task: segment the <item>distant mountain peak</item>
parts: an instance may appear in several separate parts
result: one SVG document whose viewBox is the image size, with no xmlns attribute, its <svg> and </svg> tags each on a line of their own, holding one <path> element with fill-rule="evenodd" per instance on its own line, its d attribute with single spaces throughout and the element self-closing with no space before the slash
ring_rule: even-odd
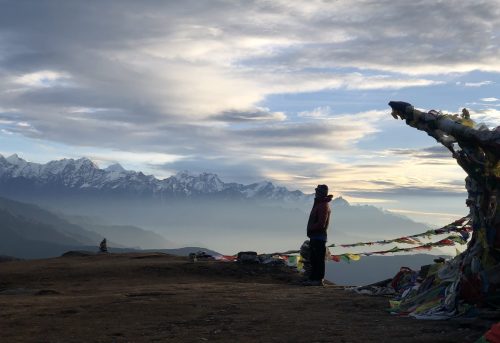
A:
<svg viewBox="0 0 500 343">
<path fill-rule="evenodd" d="M 24 159 L 20 158 L 17 154 L 13 154 L 6 158 L 6 160 L 11 164 L 17 165 L 19 166 L 27 164 L 27 163 Z"/>
<path fill-rule="evenodd" d="M 15 153 L 13 154 L 8 157 L 7 156 L 7 160 L 19 159 L 19 157 L 17 153 Z"/>
<path fill-rule="evenodd" d="M 77 165 L 81 167 L 82 166 L 91 166 L 97 169 L 99 168 L 97 164 L 93 161 L 90 159 L 86 157 L 83 157 L 76 160 L 72 160 L 70 161 L 74 161 Z"/>
<path fill-rule="evenodd" d="M 200 175 L 201 174 L 197 175 L 187 170 L 179 170 L 174 176 L 177 178 L 183 178 L 196 177 Z"/>
<path fill-rule="evenodd" d="M 349 202 L 342 197 L 343 196 L 339 196 L 339 197 L 333 199 L 332 202 L 332 207 L 333 205 L 338 206 L 350 206 Z"/>
<path fill-rule="evenodd" d="M 119 173 L 127 171 L 125 170 L 122 165 L 118 163 L 115 163 L 105 168 L 106 171 L 113 172 L 119 172 Z"/>
</svg>

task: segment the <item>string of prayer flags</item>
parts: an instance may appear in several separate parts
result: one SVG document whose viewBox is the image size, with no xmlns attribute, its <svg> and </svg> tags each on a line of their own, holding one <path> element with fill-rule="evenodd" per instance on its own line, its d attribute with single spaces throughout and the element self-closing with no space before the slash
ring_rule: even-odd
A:
<svg viewBox="0 0 500 343">
<path fill-rule="evenodd" d="M 417 244 L 421 243 L 421 241 L 415 238 L 405 237 L 400 238 L 395 240 L 396 243 L 413 244 Z"/>
<path fill-rule="evenodd" d="M 394 239 L 365 242 L 361 242 L 350 244 L 342 244 L 338 245 L 332 244 L 327 246 L 328 248 L 333 247 L 347 247 L 370 246 L 376 244 L 387 244 L 394 243 L 415 245 L 411 247 L 402 248 L 397 246 L 387 250 L 359 253 L 349 253 L 338 255 L 331 255 L 326 258 L 338 262 L 343 260 L 349 263 L 352 261 L 358 261 L 362 256 L 383 255 L 390 253 L 429 250 L 435 247 L 453 246 L 456 244 L 466 244 L 472 230 L 470 226 L 471 216 L 466 216 L 441 228 L 429 230 L 422 233 L 400 237 Z M 289 261 L 288 257 L 296 254 L 300 254 L 300 250 L 289 250 L 285 252 L 278 252 L 264 255 L 272 257 L 274 256 L 285 260 L 290 264 L 301 264 L 301 259 Z M 456 233 L 436 242 L 422 244 L 419 238 L 424 237 L 430 238 L 431 236 L 444 234 L 447 233 Z M 224 255 L 216 258 L 222 261 L 232 262 L 237 260 L 237 255 L 232 256 Z"/>
<path fill-rule="evenodd" d="M 383 240 L 364 242 L 360 242 L 349 244 L 338 244 L 340 245 L 332 244 L 327 247 L 352 247 L 365 246 L 377 244 L 382 245 L 394 243 L 417 245 L 422 243 L 418 238 L 422 237 L 431 238 L 431 236 L 454 232 L 458 233 L 462 236 L 465 241 L 467 241 L 473 228 L 467 225 L 470 223 L 470 216 L 466 216 L 462 218 L 457 220 L 450 224 L 438 229 L 432 229 L 422 233 L 406 236 L 400 237 L 393 239 Z"/>
<path fill-rule="evenodd" d="M 455 246 L 455 244 L 466 244 L 467 242 L 462 236 L 456 235 L 452 235 L 435 242 L 428 243 L 421 245 L 412 247 L 402 248 L 395 246 L 392 248 L 387 250 L 370 252 L 358 253 L 355 254 L 351 253 L 346 253 L 338 255 L 331 255 L 330 260 L 337 262 L 344 261 L 348 263 L 351 261 L 356 261 L 360 260 L 361 256 L 384 255 L 389 253 L 404 252 L 416 251 L 425 250 L 430 250 L 435 247 Z"/>
</svg>

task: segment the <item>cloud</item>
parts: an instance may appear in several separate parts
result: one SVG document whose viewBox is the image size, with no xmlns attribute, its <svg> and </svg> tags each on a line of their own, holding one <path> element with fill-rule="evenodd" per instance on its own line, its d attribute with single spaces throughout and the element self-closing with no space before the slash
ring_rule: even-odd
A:
<svg viewBox="0 0 500 343">
<path fill-rule="evenodd" d="M 429 221 L 429 218 L 432 218 L 434 224 L 438 224 L 435 222 L 448 223 L 453 221 L 462 216 L 462 214 L 458 213 L 439 212 L 431 211 L 418 211 L 414 210 L 402 209 L 388 208 L 388 211 L 394 213 L 412 217 L 416 220 L 423 222 Z"/>
<path fill-rule="evenodd" d="M 59 84 L 65 74 L 79 89 L 48 92 L 44 91 L 30 92 L 11 100 L 18 103 L 48 103 L 86 107 L 118 108 L 133 112 L 135 116 L 174 117 L 196 120 L 212 116 L 216 113 L 243 112 L 256 107 L 270 94 L 319 91 L 326 89 L 398 89 L 409 87 L 436 85 L 443 81 L 385 73 L 346 72 L 341 68 L 373 68 L 392 72 L 400 66 L 405 66 L 400 57 L 414 56 L 414 63 L 407 67 L 409 73 L 414 75 L 423 54 L 405 50 L 410 46 L 414 48 L 420 44 L 405 44 L 402 56 L 398 47 L 390 44 L 393 39 L 410 38 L 426 40 L 427 45 L 439 46 L 432 35 L 421 37 L 421 20 L 402 19 L 400 13 L 410 10 L 418 14 L 422 9 L 389 3 L 378 6 L 347 6 L 341 2 L 329 4 L 301 3 L 299 7 L 281 2 L 273 4 L 258 1 L 244 4 L 217 2 L 207 5 L 187 0 L 182 5 L 153 3 L 137 4 L 129 0 L 116 3 L 71 3 L 55 6 L 33 2 L 29 7 L 12 3 L 2 11 L 2 27 L 7 33 L 1 41 L 5 51 L 1 64 L 6 74 L 21 78 L 22 84 L 52 86 Z M 468 13 L 473 18 L 494 12 L 494 5 L 485 12 L 483 6 L 435 5 L 430 2 L 423 7 L 441 15 L 448 11 Z M 468 19 L 467 25 L 482 33 L 487 27 Z M 462 33 L 463 27 L 452 25 L 455 37 Z M 494 26 L 494 16 L 489 15 L 482 21 Z M 372 29 L 360 31 L 360 24 L 368 25 Z M 472 40 L 476 44 L 485 44 L 484 40 Z M 355 13 L 356 21 L 346 20 Z M 382 40 L 390 43 L 381 47 Z M 253 18 L 243 21 L 239 18 Z"/>
<path fill-rule="evenodd" d="M 423 159 L 427 160 L 440 159 L 444 159 L 448 161 L 453 161 L 451 153 L 448 149 L 441 145 L 437 145 L 435 146 L 418 149 L 391 149 L 386 152 L 394 155 L 399 155 L 409 157 Z"/>
<path fill-rule="evenodd" d="M 495 102 L 500 101 L 500 99 L 493 97 L 489 97 L 485 98 L 481 98 L 480 101 L 489 102 Z"/>
<path fill-rule="evenodd" d="M 212 119 L 219 121 L 230 122 L 242 122 L 265 121 L 282 121 L 286 119 L 286 115 L 282 112 L 272 112 L 269 108 L 257 107 L 257 108 L 245 111 L 239 110 L 227 110 L 220 114 L 212 117 Z"/>
<path fill-rule="evenodd" d="M 13 82 L 24 86 L 31 87 L 52 87 L 67 85 L 66 81 L 71 77 L 67 74 L 62 72 L 53 71 L 49 70 L 44 70 L 25 74 L 14 78 Z"/>
<path fill-rule="evenodd" d="M 195 155 L 187 157 L 158 166 L 158 165 L 153 166 L 155 174 L 164 174 L 173 171 L 187 170 L 193 173 L 199 173 L 208 172 L 215 173 L 225 182 L 235 182 L 233 181 L 243 182 L 246 184 L 254 182 L 262 181 L 263 170 L 253 157 L 236 159 L 226 156 L 216 156 L 212 157 L 198 156 Z"/>
<path fill-rule="evenodd" d="M 98 151 L 92 152 L 87 156 L 93 160 L 95 160 L 105 164 L 119 163 L 121 161 L 126 161 L 133 164 L 149 164 L 154 166 L 161 165 L 166 163 L 180 160 L 182 157 L 181 156 L 158 153 L 148 153 L 142 152 L 138 153 L 117 151 Z"/>
<path fill-rule="evenodd" d="M 323 106 L 321 107 L 317 107 L 312 110 L 308 111 L 302 111 L 297 114 L 300 117 L 321 118 L 323 118 L 328 116 L 331 114 L 331 110 L 330 106 Z"/>
<path fill-rule="evenodd" d="M 379 152 L 373 151 L 369 152 L 363 151 L 346 153 L 336 152 L 336 161 L 322 164 L 316 164 L 310 168 L 305 164 L 303 168 L 303 174 L 313 176 L 312 180 L 305 179 L 301 180 L 297 179 L 292 180 L 303 189 L 311 188 L 315 182 L 330 184 L 336 193 L 356 198 L 371 199 L 395 199 L 404 196 L 418 196 L 423 197 L 442 196 L 460 196 L 465 191 L 464 186 L 465 173 L 449 155 L 445 160 L 445 152 L 438 147 L 432 147 L 428 149 L 412 149 L 393 151 L 389 153 L 385 150 Z M 433 161 L 441 161 L 439 165 Z"/>
<path fill-rule="evenodd" d="M 469 87 L 481 87 L 486 85 L 490 85 L 494 83 L 493 81 L 482 81 L 478 82 L 466 82 L 465 81 L 464 86 Z"/>
<path fill-rule="evenodd" d="M 397 3 L 386 1 L 372 2 L 364 1 L 355 5 L 342 1 L 332 3 L 316 2 L 308 6 L 310 10 L 304 11 L 304 2 L 284 6 L 276 5 L 275 9 L 282 12 L 284 26 L 303 44 L 290 47 L 275 56 L 275 64 L 299 67 L 323 68 L 345 66 L 364 69 L 396 71 L 414 75 L 425 74 L 444 74 L 477 70 L 498 70 L 499 64 L 496 55 L 498 48 L 494 31 L 499 22 L 498 16 L 499 6 L 496 1 L 486 1 L 479 4 L 469 4 L 458 1 L 439 2 L 423 1 L 416 3 Z"/>
<path fill-rule="evenodd" d="M 3 119 L 0 119 L 0 125 L 9 125 L 15 123 L 11 120 Z"/>
<path fill-rule="evenodd" d="M 470 111 L 471 117 L 476 123 L 481 124 L 479 123 L 483 123 L 486 125 L 491 129 L 492 129 L 498 126 L 500 122 L 500 110 L 493 108 L 486 108 L 478 110 Z"/>
<path fill-rule="evenodd" d="M 440 188 L 441 187 L 414 187 L 396 186 L 394 187 L 388 187 L 383 190 L 355 191 L 346 192 L 346 195 L 356 197 L 365 197 L 386 198 L 390 198 L 402 196 L 413 196 L 426 197 L 431 198 L 436 196 L 465 197 L 466 191 L 452 191 Z"/>
<path fill-rule="evenodd" d="M 55 7 L 35 2 L 28 6 L 12 3 L 4 8 L 0 17 L 4 31 L 1 42 L 5 54 L 0 61 L 0 70 L 17 84 L 35 88 L 4 100 L 29 110 L 31 116 L 47 116 L 46 112 L 61 112 L 61 107 L 110 108 L 122 111 L 114 114 L 115 119 L 128 122 L 196 121 L 217 116 L 216 120 L 241 121 L 260 119 L 271 120 L 284 120 L 282 111 L 269 110 L 269 116 L 258 113 L 262 100 L 273 94 L 320 91 L 327 89 L 397 89 L 441 84 L 439 80 L 386 73 L 347 72 L 341 68 L 370 68 L 367 62 L 385 65 L 381 70 L 394 71 L 394 66 L 402 65 L 395 47 L 374 48 L 373 44 L 383 39 L 394 39 L 412 27 L 399 19 L 402 8 L 391 3 L 367 10 L 362 6 L 356 8 L 356 23 L 345 20 L 355 9 L 340 2 L 331 4 L 301 3 L 299 7 L 285 3 L 247 2 L 242 6 L 223 2 L 208 4 L 186 1 L 182 5 L 153 3 L 137 4 L 129 0 L 116 3 L 69 3 Z M 472 16 L 482 13 L 482 6 L 464 9 L 459 5 L 455 11 L 468 10 Z M 429 3 L 427 7 L 443 12 L 452 8 L 444 5 L 437 6 Z M 53 89 L 70 79 L 74 89 Z M 359 23 L 370 23 L 371 31 L 359 31 Z M 378 14 L 382 9 L 388 20 L 381 22 Z M 12 89 L 13 85 L 4 82 L 0 89 Z M 420 31 L 413 29 L 407 35 L 420 35 Z M 343 56 L 355 52 L 355 58 Z M 383 49 L 384 55 L 373 56 Z M 480 26 L 472 21 L 468 25 Z M 367 39 L 376 40 L 369 45 Z M 418 68 L 411 66 L 411 73 Z M 253 18 L 243 21 L 238 18 Z"/>
</svg>

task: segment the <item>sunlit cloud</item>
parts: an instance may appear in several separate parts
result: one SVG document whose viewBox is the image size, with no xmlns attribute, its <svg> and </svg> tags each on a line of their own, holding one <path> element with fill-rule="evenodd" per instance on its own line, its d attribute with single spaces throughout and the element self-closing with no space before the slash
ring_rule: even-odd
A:
<svg viewBox="0 0 500 343">
<path fill-rule="evenodd" d="M 481 87 L 486 85 L 490 85 L 494 83 L 493 81 L 481 81 L 479 82 L 465 82 L 464 85 L 466 87 Z"/>
<path fill-rule="evenodd" d="M 451 217 L 457 215 L 453 213 L 428 212 L 420 211 L 406 210 L 396 209 L 392 209 L 388 208 L 387 210 L 391 212 L 397 213 L 408 214 L 414 214 L 430 216 L 434 216 Z"/>
<path fill-rule="evenodd" d="M 331 110 L 330 106 L 322 106 L 324 107 L 319 107 L 312 109 L 314 110 L 306 111 L 302 111 L 298 113 L 298 116 L 301 117 L 322 118 L 326 117 L 331 114 L 332 110 Z"/>
<path fill-rule="evenodd" d="M 13 135 L 13 132 L 10 131 L 5 129 L 0 129 L 0 133 L 1 132 L 4 134 L 9 135 Z"/>
<path fill-rule="evenodd" d="M 155 167 L 166 163 L 170 163 L 182 159 L 182 156 L 158 153 L 147 153 L 141 152 L 137 153 L 118 151 L 97 151 L 88 153 L 87 156 L 92 160 L 96 162 L 102 167 L 112 165 L 110 164 L 119 163 L 133 170 L 137 170 L 137 167 L 146 165 L 150 167 L 148 170 L 141 170 L 144 172 L 149 172 L 156 171 L 156 176 L 161 178 L 165 174 L 158 175 L 158 171 Z"/>
<path fill-rule="evenodd" d="M 465 212 L 450 213 L 440 212 L 424 211 L 420 211 L 405 209 L 400 209 L 390 208 L 390 204 L 388 204 L 389 208 L 388 211 L 392 213 L 399 214 L 411 217 L 421 222 L 428 223 L 432 223 L 436 226 L 439 226 L 443 224 L 452 222 L 462 217 Z"/>
<path fill-rule="evenodd" d="M 66 81 L 71 77 L 66 73 L 48 70 L 44 70 L 35 72 L 22 75 L 14 78 L 12 82 L 25 86 L 30 87 L 43 88 L 47 88 L 66 85 Z"/>
<path fill-rule="evenodd" d="M 70 107 L 72 108 L 68 108 L 68 112 L 71 113 L 94 113 L 108 111 L 111 109 L 102 108 L 84 107 Z"/>
<path fill-rule="evenodd" d="M 490 127 L 492 129 L 498 126 L 500 126 L 500 110 L 495 108 L 487 108 L 482 110 L 470 111 L 471 113 L 471 117 L 475 122 L 479 123 L 483 123 Z"/>
</svg>

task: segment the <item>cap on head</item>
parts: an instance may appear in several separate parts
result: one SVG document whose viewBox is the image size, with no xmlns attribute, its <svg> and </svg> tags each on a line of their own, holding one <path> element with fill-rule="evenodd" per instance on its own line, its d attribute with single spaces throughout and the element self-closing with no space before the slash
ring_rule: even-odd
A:
<svg viewBox="0 0 500 343">
<path fill-rule="evenodd" d="M 317 196 L 327 196 L 328 194 L 328 186 L 324 184 L 323 184 L 316 186 L 315 191 Z"/>
</svg>

